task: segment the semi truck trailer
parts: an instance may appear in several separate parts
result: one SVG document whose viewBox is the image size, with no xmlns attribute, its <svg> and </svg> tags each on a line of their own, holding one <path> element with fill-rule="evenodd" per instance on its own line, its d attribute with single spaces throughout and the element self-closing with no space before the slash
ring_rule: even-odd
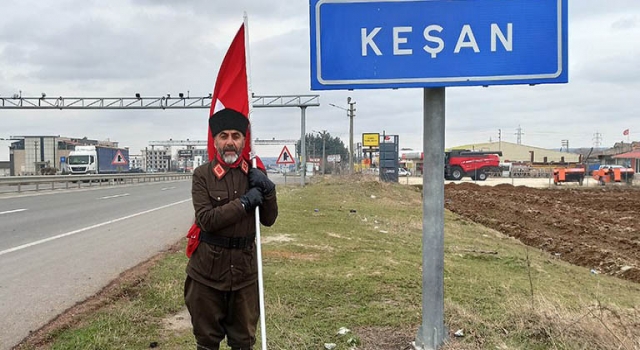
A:
<svg viewBox="0 0 640 350">
<path fill-rule="evenodd" d="M 129 172 L 129 150 L 125 148 L 116 148 L 100 146 L 76 146 L 75 150 L 71 151 L 67 159 L 67 161 L 63 169 L 63 174 L 81 175 L 92 174 L 105 174 L 124 173 Z"/>
</svg>

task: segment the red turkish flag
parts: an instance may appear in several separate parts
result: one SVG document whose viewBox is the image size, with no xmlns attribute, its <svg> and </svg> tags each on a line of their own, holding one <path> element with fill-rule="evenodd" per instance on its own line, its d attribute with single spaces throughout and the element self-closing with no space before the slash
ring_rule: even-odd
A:
<svg viewBox="0 0 640 350">
<path fill-rule="evenodd" d="M 229 108 L 239 112 L 248 117 L 249 112 L 248 97 L 248 83 L 246 69 L 245 30 L 243 24 L 235 36 L 224 58 L 220 67 L 214 89 L 209 114 L 210 119 L 215 113 L 225 108 Z M 207 126 L 208 134 L 208 153 L 209 161 L 214 160 L 216 152 L 214 140 L 210 130 Z M 250 134 L 247 130 L 245 146 L 243 156 L 250 153 Z M 245 159 L 249 159 L 248 155 Z"/>
<path fill-rule="evenodd" d="M 211 106 L 209 113 L 209 118 L 213 118 L 215 113 L 225 108 L 229 108 L 237 111 L 248 117 L 249 111 L 248 85 L 245 43 L 245 26 L 243 24 L 235 36 L 224 58 L 219 70 L 212 97 Z M 186 251 L 187 257 L 190 257 L 197 247 L 199 243 L 200 228 L 194 222 L 187 235 L 188 241 Z M 251 127 L 246 133 L 245 144 L 241 157 L 250 163 L 251 143 Z M 207 148 L 209 161 L 212 161 L 216 155 L 215 143 L 207 122 L 208 138 Z M 256 163 L 257 167 L 264 170 L 264 166 L 260 159 L 256 157 Z"/>
<path fill-rule="evenodd" d="M 629 134 L 629 129 L 627 129 L 623 131 L 623 135 L 626 136 L 630 135 Z"/>
</svg>

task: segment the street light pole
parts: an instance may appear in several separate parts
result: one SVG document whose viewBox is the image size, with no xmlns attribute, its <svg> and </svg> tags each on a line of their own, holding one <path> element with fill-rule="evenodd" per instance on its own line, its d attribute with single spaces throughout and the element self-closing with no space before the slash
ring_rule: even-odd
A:
<svg viewBox="0 0 640 350">
<path fill-rule="evenodd" d="M 329 103 L 329 105 L 336 108 L 341 109 L 347 112 L 347 116 L 350 118 L 349 137 L 349 170 L 350 174 L 354 174 L 353 161 L 354 148 L 353 143 L 353 118 L 355 117 L 355 113 L 356 109 L 355 110 L 354 105 L 356 104 L 355 100 L 353 103 L 351 97 L 347 97 L 347 102 L 349 105 L 349 109 Z"/>
<path fill-rule="evenodd" d="M 325 165 L 326 163 L 325 144 L 327 130 L 323 130 L 322 133 L 318 133 L 322 136 L 322 176 L 324 176 L 326 174 L 325 169 L 326 169 Z"/>
<path fill-rule="evenodd" d="M 354 151 L 353 146 L 354 148 L 353 139 L 353 120 L 355 116 L 355 110 L 354 106 L 356 102 L 351 102 L 351 97 L 347 97 L 347 103 L 349 104 L 349 108 L 348 113 L 350 120 L 349 145 L 349 168 L 350 174 L 354 174 L 354 168 L 353 157 Z"/>
<path fill-rule="evenodd" d="M 313 131 L 318 134 L 322 137 L 322 176 L 326 175 L 325 174 L 325 165 L 326 161 L 325 148 L 325 143 L 327 132 L 327 130 L 322 130 L 322 132 L 317 131 Z"/>
</svg>

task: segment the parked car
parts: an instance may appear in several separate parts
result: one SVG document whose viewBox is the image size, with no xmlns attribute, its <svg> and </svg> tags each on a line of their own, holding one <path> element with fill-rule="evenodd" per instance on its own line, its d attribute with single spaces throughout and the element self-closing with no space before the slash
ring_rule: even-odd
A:
<svg viewBox="0 0 640 350">
<path fill-rule="evenodd" d="M 398 168 L 398 176 L 410 176 L 411 174 L 412 173 L 408 170 L 404 168 Z"/>
<path fill-rule="evenodd" d="M 622 165 L 610 165 L 604 164 L 606 165 L 601 165 L 600 164 L 599 169 L 613 169 L 618 168 L 623 169 L 626 167 Z"/>
</svg>

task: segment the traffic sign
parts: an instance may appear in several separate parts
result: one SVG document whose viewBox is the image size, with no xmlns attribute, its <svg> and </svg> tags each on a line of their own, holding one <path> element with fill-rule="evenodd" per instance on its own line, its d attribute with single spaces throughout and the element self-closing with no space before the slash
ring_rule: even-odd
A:
<svg viewBox="0 0 640 350">
<path fill-rule="evenodd" d="M 475 86 L 518 84 L 566 83 L 568 79 L 567 62 L 567 0 L 485 0 L 463 1 L 436 0 L 310 0 L 311 88 L 317 90 L 420 87 Z"/>
<path fill-rule="evenodd" d="M 334 155 L 327 155 L 327 161 L 330 162 L 341 162 L 341 156 L 340 154 L 336 154 Z"/>
<path fill-rule="evenodd" d="M 111 163 L 113 165 L 124 165 L 128 164 L 128 162 L 126 158 L 125 158 L 120 150 L 118 150 Z"/>
<path fill-rule="evenodd" d="M 62 156 L 60 158 L 60 163 L 66 163 L 66 157 Z"/>
<path fill-rule="evenodd" d="M 193 154 L 193 151 L 190 149 L 186 149 L 188 150 L 178 150 L 178 157 L 181 158 L 192 158 Z"/>
<path fill-rule="evenodd" d="M 362 136 L 363 142 L 363 146 L 368 147 L 375 147 L 379 146 L 379 140 L 380 134 L 378 133 L 363 133 Z"/>
<path fill-rule="evenodd" d="M 276 162 L 276 164 L 295 164 L 295 161 L 291 155 L 290 151 L 288 150 L 287 146 L 284 146 Z"/>
</svg>

